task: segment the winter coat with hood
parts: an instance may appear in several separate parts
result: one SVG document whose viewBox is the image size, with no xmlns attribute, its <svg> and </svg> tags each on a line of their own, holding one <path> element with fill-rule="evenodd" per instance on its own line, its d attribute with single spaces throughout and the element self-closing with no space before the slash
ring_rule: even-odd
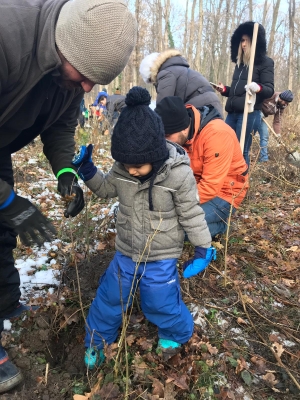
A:
<svg viewBox="0 0 300 400">
<path fill-rule="evenodd" d="M 119 207 L 116 228 L 117 232 L 116 241 L 116 249 L 126 256 L 131 257 L 134 262 L 139 260 L 150 238 L 152 237 L 150 248 L 146 250 L 142 260 L 153 261 L 179 257 L 182 251 L 185 232 L 194 246 L 209 247 L 211 242 L 211 237 L 205 219 L 204 213 L 199 204 L 199 199 L 195 180 L 193 172 L 189 166 L 189 159 L 183 148 L 168 141 L 169 158 L 160 169 L 154 181 L 154 185 L 152 189 L 152 196 L 154 211 L 150 211 L 148 197 L 150 179 L 143 183 L 137 178 L 130 175 L 121 163 L 115 162 L 111 170 L 105 175 L 99 169 L 95 176 L 85 183 L 98 197 L 105 198 L 119 197 Z"/>
<path fill-rule="evenodd" d="M 262 25 L 259 25 L 255 55 L 252 78 L 251 81 L 255 82 L 261 86 L 261 91 L 256 94 L 256 102 L 254 108 L 256 110 L 261 110 L 263 101 L 273 95 L 274 91 L 274 63 L 272 59 L 267 56 L 267 47 L 265 35 L 265 31 Z M 236 63 L 231 86 L 225 86 L 226 90 L 221 95 L 228 97 L 225 108 L 228 113 L 243 113 L 244 109 L 245 99 L 246 94 L 245 87 L 248 77 L 248 67 L 242 63 L 238 66 Z M 237 63 L 238 51 L 242 36 L 247 34 L 252 40 L 254 22 L 248 21 L 249 22 L 242 23 L 235 31 L 231 39 L 231 58 L 232 62 Z"/>
<path fill-rule="evenodd" d="M 219 197 L 231 204 L 236 208 L 240 205 L 246 194 L 248 187 L 248 182 L 247 165 L 244 160 L 236 134 L 221 118 L 217 110 L 212 107 L 204 107 L 198 110 L 191 105 L 185 105 L 192 119 L 191 129 L 194 131 L 189 134 L 193 137 L 185 143 L 184 147 L 188 154 L 197 184 L 200 200 L 200 204 L 206 203 L 216 197 Z"/>
<path fill-rule="evenodd" d="M 160 53 L 153 63 L 150 68 L 151 73 L 150 78 L 151 82 L 155 85 L 157 93 L 157 103 L 167 96 L 177 96 L 183 99 L 184 103 L 188 103 L 198 107 L 211 104 L 219 111 L 222 116 L 223 113 L 222 106 L 214 90 L 209 83 L 207 79 L 198 72 L 189 68 L 189 64 L 179 51 L 174 49 L 170 49 Z"/>
<path fill-rule="evenodd" d="M 63 168 L 72 167 L 72 160 L 75 146 L 74 135 L 81 102 L 84 93 L 81 88 L 69 90 L 61 88 L 55 81 L 55 75 L 59 75 L 57 70 L 61 63 L 55 45 L 55 26 L 61 8 L 67 0 L 1 0 L 0 13 L 1 38 L 0 45 L 0 149 L 8 153 L 16 152 L 40 134 L 44 147 L 44 152 L 51 164 L 54 174 Z M 4 202 L 11 190 L 10 186 L 0 179 L 0 204 Z"/>
</svg>

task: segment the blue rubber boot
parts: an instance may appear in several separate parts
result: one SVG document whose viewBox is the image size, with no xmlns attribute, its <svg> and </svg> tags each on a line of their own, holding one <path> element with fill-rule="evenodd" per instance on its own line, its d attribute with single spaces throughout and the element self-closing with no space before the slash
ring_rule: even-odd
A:
<svg viewBox="0 0 300 400">
<path fill-rule="evenodd" d="M 157 353 L 161 355 L 164 361 L 168 360 L 175 355 L 179 353 L 181 348 L 181 344 L 177 342 L 171 340 L 163 339 L 159 339 L 157 349 Z"/>
<path fill-rule="evenodd" d="M 103 350 L 104 349 L 87 348 L 85 353 L 84 360 L 86 366 L 89 370 L 93 370 L 95 368 L 100 366 L 105 360 L 105 356 Z"/>
<path fill-rule="evenodd" d="M 10 361 L 6 352 L 2 346 L 0 344 L 0 393 L 2 393 L 6 392 L 10 390 L 22 382 L 23 378 L 21 373 L 15 365 Z"/>
</svg>

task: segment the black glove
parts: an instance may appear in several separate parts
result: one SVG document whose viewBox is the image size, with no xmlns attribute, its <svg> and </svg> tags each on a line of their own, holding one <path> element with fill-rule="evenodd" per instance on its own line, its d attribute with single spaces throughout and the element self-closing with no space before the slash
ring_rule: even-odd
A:
<svg viewBox="0 0 300 400">
<path fill-rule="evenodd" d="M 31 202 L 24 198 L 16 195 L 15 194 L 13 199 L 8 206 L 0 210 L 0 218 L 8 225 L 19 235 L 21 240 L 24 245 L 29 246 L 34 242 L 40 246 L 46 241 L 51 241 L 52 234 L 56 234 L 56 231 L 54 227 L 50 222 Z"/>
<path fill-rule="evenodd" d="M 60 193 L 62 197 L 69 196 L 75 197 L 68 205 L 63 215 L 68 218 L 69 216 L 73 217 L 79 214 L 84 207 L 84 197 L 83 192 L 79 185 L 76 177 L 73 173 L 69 172 L 63 172 L 58 178 L 58 185 L 57 189 L 59 193 Z"/>
</svg>

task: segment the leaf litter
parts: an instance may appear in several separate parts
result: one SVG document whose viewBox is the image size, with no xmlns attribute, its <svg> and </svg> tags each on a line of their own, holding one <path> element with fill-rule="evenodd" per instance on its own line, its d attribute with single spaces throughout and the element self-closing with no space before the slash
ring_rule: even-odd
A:
<svg viewBox="0 0 300 400">
<path fill-rule="evenodd" d="M 47 395 L 49 400 L 70 398 L 75 387 L 83 393 L 74 395 L 74 399 L 123 399 L 126 379 L 129 388 L 128 399 L 235 399 L 239 400 L 264 399 L 296 399 L 299 395 L 300 368 L 299 309 L 300 298 L 299 279 L 300 242 L 299 237 L 299 195 L 289 187 L 280 188 L 276 181 L 263 184 L 260 174 L 253 174 L 253 187 L 241 209 L 233 217 L 233 224 L 228 243 L 226 281 L 224 271 L 224 241 L 217 242 L 218 259 L 202 276 L 181 281 L 183 298 L 193 314 L 195 325 L 194 335 L 181 351 L 166 362 L 156 353 L 157 329 L 145 319 L 139 308 L 138 295 L 134 304 L 126 336 L 127 353 L 123 350 L 118 375 L 114 375 L 114 361 L 119 348 L 117 343 L 105 347 L 106 361 L 98 374 L 87 374 L 82 365 L 84 327 L 81 307 L 86 311 L 97 286 L 100 272 L 92 274 L 90 265 L 93 258 L 109 260 L 113 255 L 115 228 L 114 213 L 116 198 L 109 202 L 96 199 L 84 188 L 88 203 L 89 221 L 82 215 L 68 222 L 62 217 L 64 205 L 56 191 L 56 183 L 41 153 L 33 160 L 37 169 L 36 174 L 27 174 L 30 147 L 14 156 L 19 178 L 17 182 L 18 192 L 40 206 L 45 214 L 52 218 L 59 232 L 59 238 L 40 249 L 19 247 L 16 251 L 17 266 L 21 270 L 22 300 L 42 306 L 35 316 L 28 315 L 21 321 L 14 322 L 11 331 L 5 331 L 2 340 L 21 367 L 30 358 L 29 371 L 34 376 L 35 386 L 29 378 L 22 390 L 33 400 Z M 102 151 L 96 158 L 97 165 L 107 171 L 112 163 L 111 157 Z M 83 287 L 83 304 L 80 305 L 75 269 L 77 264 Z M 37 363 L 39 368 L 32 367 L 37 359 L 49 361 L 48 386 L 45 385 L 45 363 Z M 192 247 L 186 244 L 181 260 L 187 260 L 193 253 Z M 65 378 L 54 380 L 56 376 L 65 374 Z M 11 394 L 18 396 L 18 390 Z M 46 273 L 43 280 L 41 273 Z"/>
</svg>

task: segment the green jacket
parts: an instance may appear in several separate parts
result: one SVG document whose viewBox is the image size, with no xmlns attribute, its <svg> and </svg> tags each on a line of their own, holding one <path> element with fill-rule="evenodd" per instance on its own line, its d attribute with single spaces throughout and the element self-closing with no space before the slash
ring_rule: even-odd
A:
<svg viewBox="0 0 300 400">
<path fill-rule="evenodd" d="M 52 74 L 57 74 L 57 68 L 62 64 L 55 48 L 55 26 L 61 8 L 67 0 L 0 0 L 0 24 L 1 28 L 0 49 L 0 147 L 11 153 L 19 150 L 35 137 L 41 134 L 41 139 L 44 145 L 44 152 L 51 164 L 54 173 L 65 167 L 73 167 L 71 162 L 75 147 L 74 136 L 79 110 L 80 103 L 84 93 L 82 89 L 66 90 L 58 86 L 55 82 Z M 0 204 L 6 199 L 11 189 L 7 183 L 0 180 Z"/>
<path fill-rule="evenodd" d="M 149 186 L 149 180 L 143 183 L 129 174 L 121 163 L 115 162 L 111 170 L 105 175 L 99 169 L 95 176 L 85 183 L 98 197 L 105 198 L 119 197 L 119 208 L 116 227 L 117 232 L 116 241 L 116 249 L 126 256 L 131 257 L 133 261 L 152 261 L 179 257 L 182 251 L 185 233 L 186 232 L 191 243 L 196 246 L 211 247 L 211 236 L 207 226 L 204 213 L 199 203 L 199 198 L 196 183 L 193 172 L 189 166 L 189 158 L 184 150 L 178 145 L 168 142 L 169 158 L 161 168 L 154 182 L 152 193 L 154 211 L 150 211 L 148 198 Z M 151 236 L 152 240 L 144 255 L 140 258 Z"/>
</svg>

